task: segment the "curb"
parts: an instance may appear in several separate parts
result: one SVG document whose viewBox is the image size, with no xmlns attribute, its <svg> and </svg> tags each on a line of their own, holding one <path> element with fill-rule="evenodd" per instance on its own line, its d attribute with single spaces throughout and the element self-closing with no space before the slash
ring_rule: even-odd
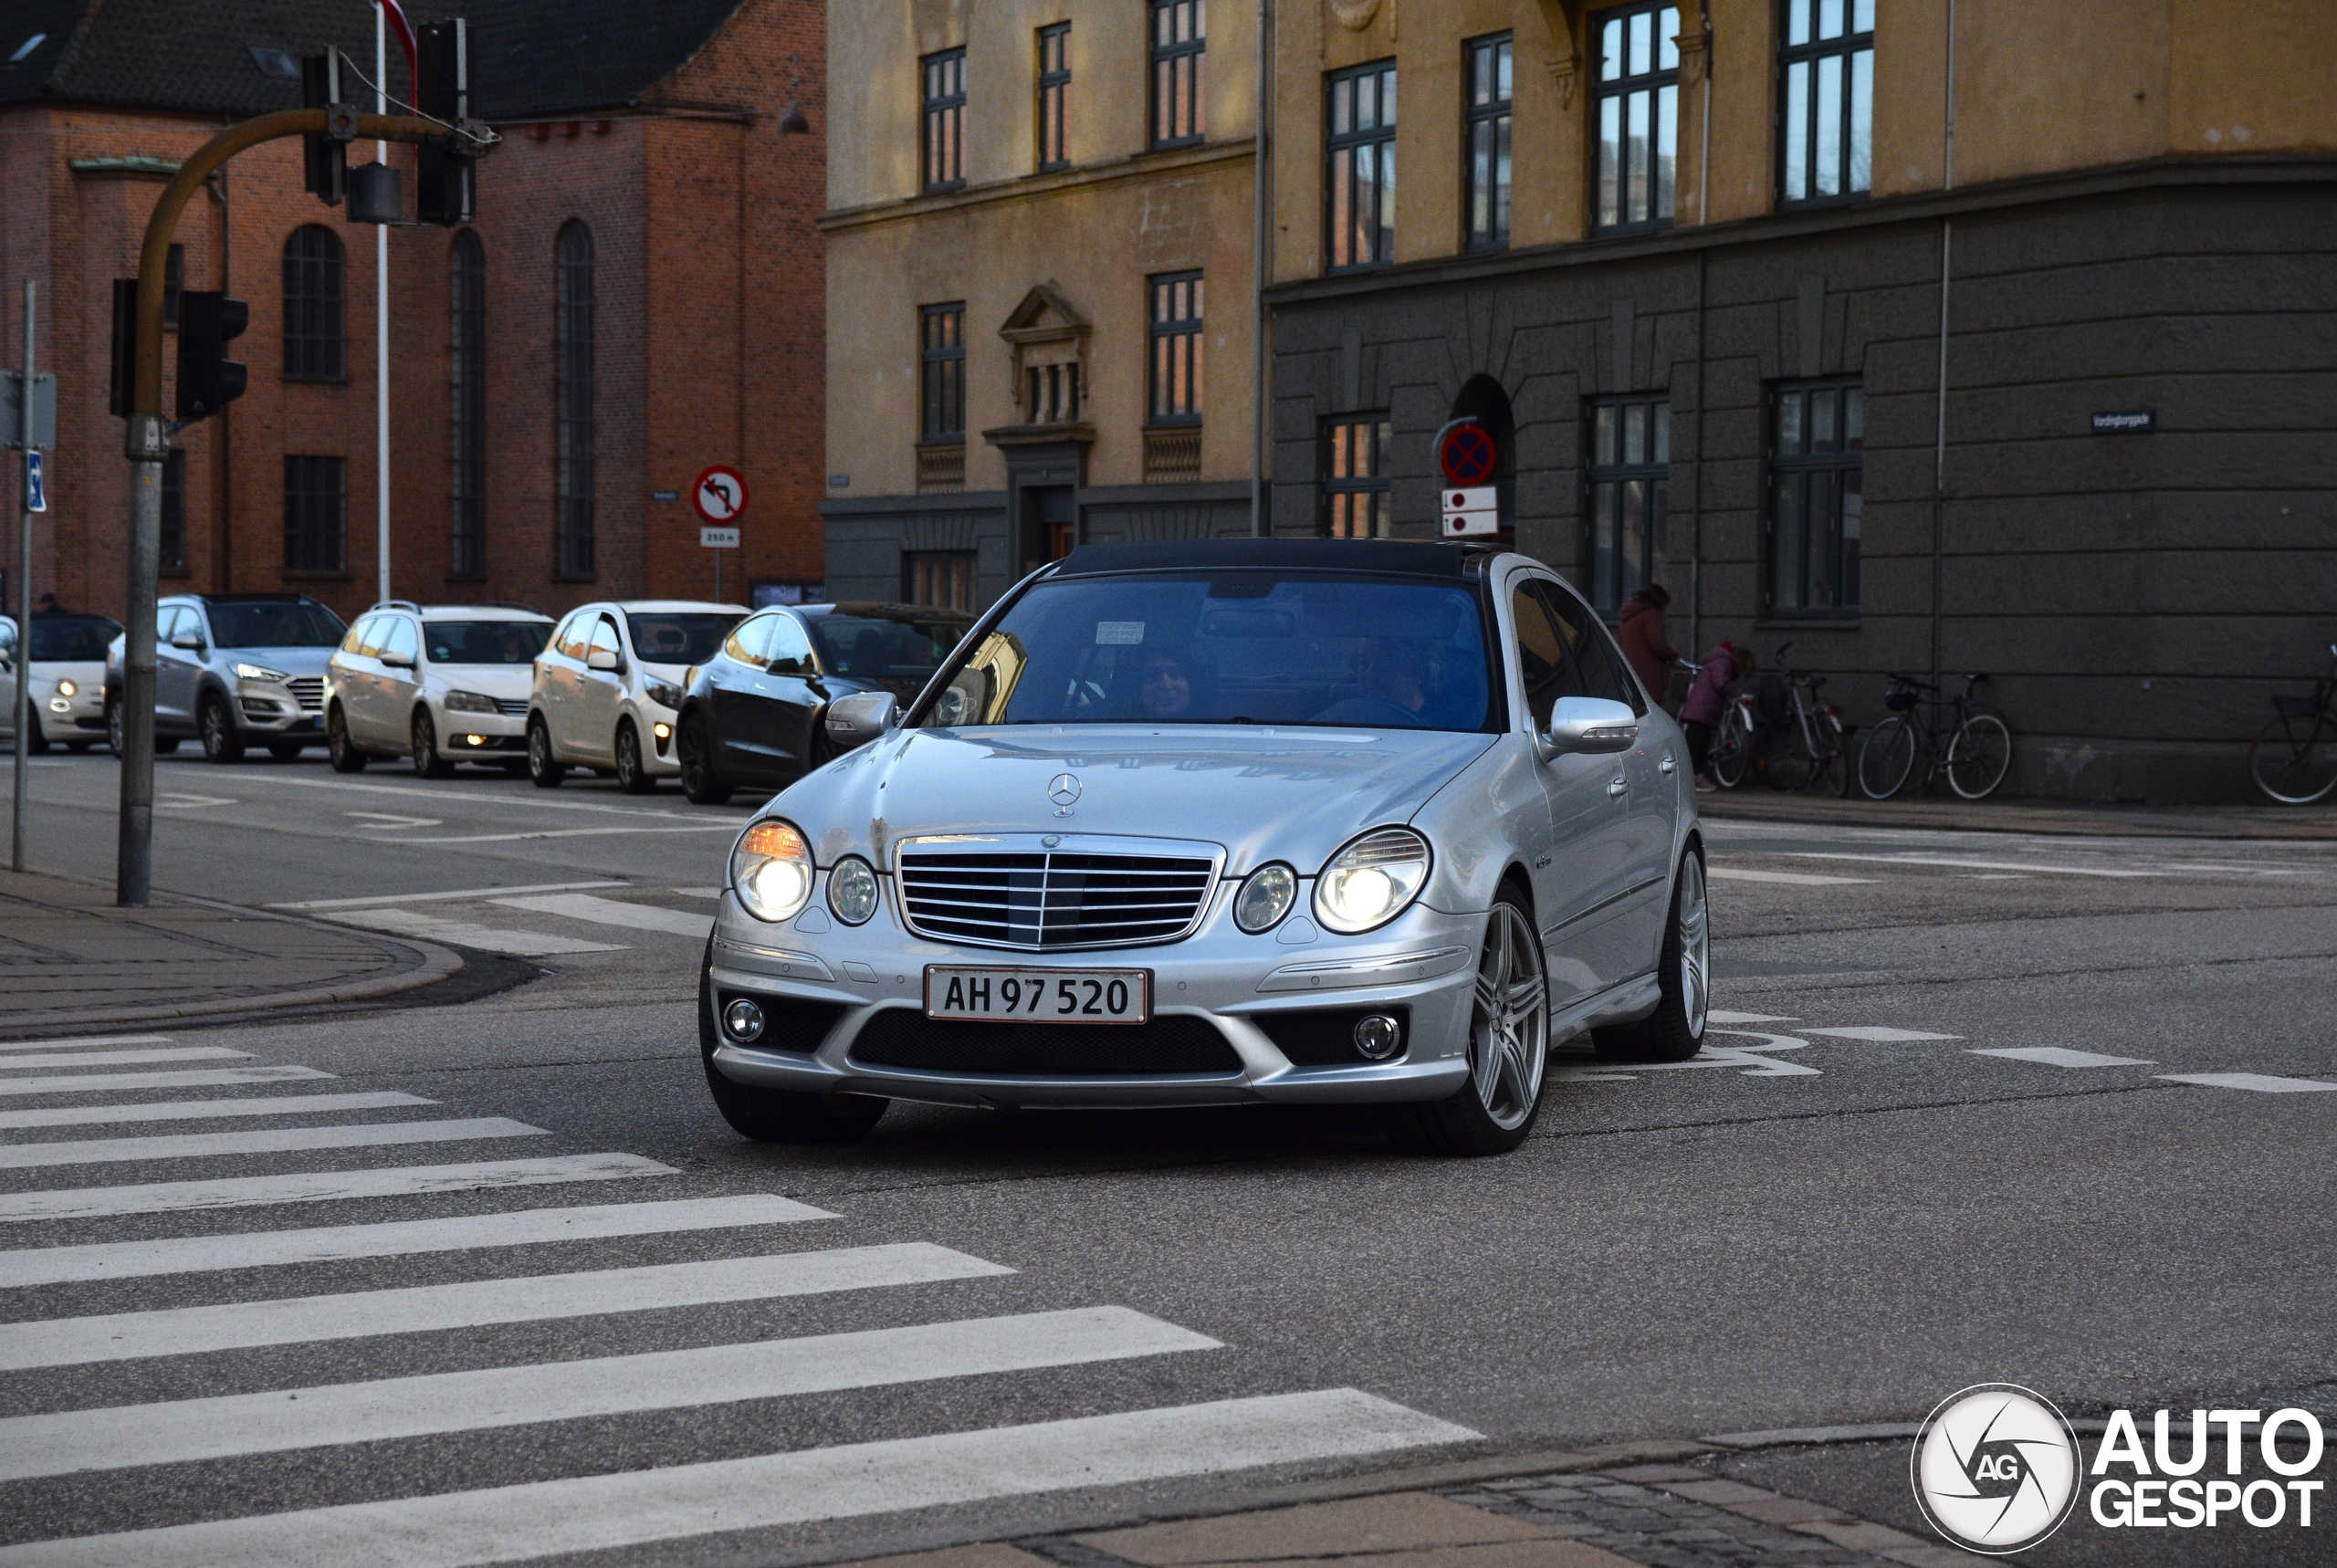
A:
<svg viewBox="0 0 2337 1568">
<path fill-rule="evenodd" d="M 1839 801 L 1739 789 L 1698 797 L 1698 815 L 1717 821 L 1838 827 L 1913 828 L 1932 831 L 2064 837 L 2124 837 L 2261 841 L 2337 841 L 2337 812 L 2303 809 L 2287 814 L 2273 807 L 2064 807 L 2017 802 L 1959 804 L 1889 801 Z M 2263 812 L 2260 818 L 2234 817 L 2237 811 Z M 2196 820 L 2185 820 L 2190 810 L 2201 813 Z"/>
</svg>

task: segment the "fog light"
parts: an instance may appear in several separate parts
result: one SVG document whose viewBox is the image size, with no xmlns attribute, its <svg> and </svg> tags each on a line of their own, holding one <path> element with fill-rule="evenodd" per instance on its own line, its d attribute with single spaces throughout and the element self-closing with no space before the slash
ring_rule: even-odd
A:
<svg viewBox="0 0 2337 1568">
<path fill-rule="evenodd" d="M 1388 1015 L 1377 1014 L 1365 1017 L 1357 1021 L 1353 1031 L 1353 1041 L 1357 1051 L 1369 1061 L 1384 1061 L 1395 1055 L 1402 1045 L 1400 1027 L 1396 1019 Z"/>
<path fill-rule="evenodd" d="M 466 744 L 472 747 L 479 747 L 485 744 L 485 737 L 474 734 L 464 737 Z"/>
<path fill-rule="evenodd" d="M 745 1043 L 758 1040 L 765 1028 L 762 1009 L 755 1001 L 742 998 L 732 1000 L 725 1009 L 723 1017 L 725 1031 L 733 1040 Z"/>
<path fill-rule="evenodd" d="M 72 704 L 64 698 L 52 698 L 48 704 L 50 710 L 60 714 L 70 712 Z"/>
</svg>

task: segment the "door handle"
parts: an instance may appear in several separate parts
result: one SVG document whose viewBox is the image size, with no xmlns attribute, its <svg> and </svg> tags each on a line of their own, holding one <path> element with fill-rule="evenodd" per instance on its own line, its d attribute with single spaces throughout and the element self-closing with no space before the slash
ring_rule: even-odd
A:
<svg viewBox="0 0 2337 1568">
<path fill-rule="evenodd" d="M 1627 795 L 1629 786 L 1625 777 L 1619 776 L 1609 780 L 1608 787 L 1608 793 L 1610 799 L 1620 799 Z"/>
<path fill-rule="evenodd" d="M 1668 754 L 1662 757 L 1659 764 L 1659 770 L 1665 775 L 1673 775 L 1676 771 L 1676 766 L 1673 758 Z"/>
</svg>

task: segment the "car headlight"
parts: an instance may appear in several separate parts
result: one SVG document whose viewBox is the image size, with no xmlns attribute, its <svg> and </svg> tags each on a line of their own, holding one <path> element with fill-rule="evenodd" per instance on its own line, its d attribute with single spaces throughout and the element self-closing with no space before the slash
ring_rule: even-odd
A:
<svg viewBox="0 0 2337 1568">
<path fill-rule="evenodd" d="M 447 711 L 493 715 L 499 712 L 498 705 L 493 697 L 471 692 L 456 690 L 448 692 L 444 698 L 444 706 Z"/>
<path fill-rule="evenodd" d="M 1284 917 L 1294 904 L 1297 888 L 1297 876 L 1289 867 L 1278 863 L 1266 865 L 1252 873 L 1242 884 L 1234 899 L 1233 916 L 1237 926 L 1246 934 L 1261 934 L 1273 927 Z"/>
<path fill-rule="evenodd" d="M 645 695 L 653 702 L 667 709 L 678 710 L 684 696 L 681 688 L 666 682 L 650 682 L 644 685 Z"/>
<path fill-rule="evenodd" d="M 880 890 L 875 873 L 866 862 L 855 856 L 847 856 L 836 863 L 830 873 L 827 889 L 828 905 L 836 916 L 847 925 L 855 926 L 865 923 L 876 910 Z"/>
<path fill-rule="evenodd" d="M 241 679 L 259 682 L 282 683 L 291 679 L 287 673 L 251 664 L 238 663 L 234 667 L 235 674 Z"/>
<path fill-rule="evenodd" d="M 799 913 L 808 901 L 813 880 L 813 861 L 806 841 L 794 826 L 782 821 L 768 821 L 752 825 L 737 843 L 731 861 L 732 883 L 743 906 L 757 918 L 769 922 L 782 922 Z"/>
<path fill-rule="evenodd" d="M 77 695 L 79 690 L 77 684 L 68 678 L 58 681 L 55 688 L 58 695 L 68 698 Z"/>
<path fill-rule="evenodd" d="M 1314 903 L 1315 914 L 1324 925 L 1341 934 L 1357 934 L 1387 923 L 1410 904 L 1425 884 L 1431 862 L 1430 847 L 1420 834 L 1404 828 L 1386 828 L 1368 832 L 1349 843 L 1332 858 L 1317 877 Z"/>
</svg>

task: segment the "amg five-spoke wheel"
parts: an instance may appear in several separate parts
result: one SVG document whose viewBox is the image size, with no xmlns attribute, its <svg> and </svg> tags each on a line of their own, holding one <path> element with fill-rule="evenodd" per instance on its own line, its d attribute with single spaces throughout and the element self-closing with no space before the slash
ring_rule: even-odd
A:
<svg viewBox="0 0 2337 1568">
<path fill-rule="evenodd" d="M 1470 1080 L 1460 1092 L 1443 1103 L 1403 1109 L 1397 1129 L 1400 1142 L 1440 1152 L 1471 1155 L 1504 1154 L 1524 1143 L 1538 1113 L 1548 1060 L 1548 982 L 1539 936 L 1521 894 L 1504 886 L 1490 911 L 1475 979 L 1468 1044 Z"/>
</svg>

